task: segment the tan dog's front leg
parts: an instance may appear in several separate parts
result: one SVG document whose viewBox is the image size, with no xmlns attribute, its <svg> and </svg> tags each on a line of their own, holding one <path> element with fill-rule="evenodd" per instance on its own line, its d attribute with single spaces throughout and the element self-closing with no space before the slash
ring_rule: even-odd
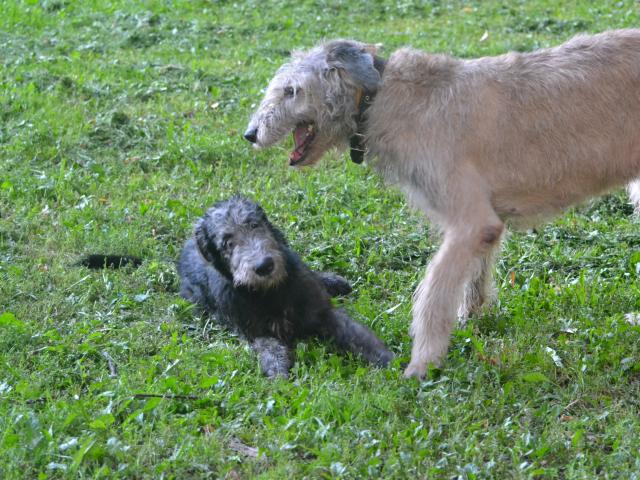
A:
<svg viewBox="0 0 640 480">
<path fill-rule="evenodd" d="M 416 377 L 420 378 L 424 376 L 429 363 L 439 365 L 446 353 L 449 345 L 449 336 L 455 320 L 457 310 L 463 301 L 465 285 L 472 280 L 474 273 L 486 268 L 482 263 L 499 242 L 503 228 L 503 224 L 492 211 L 484 217 L 485 221 L 474 225 L 460 225 L 453 228 L 445 229 L 444 242 L 427 268 L 427 273 L 414 294 L 413 315 L 411 330 L 413 341 L 411 360 L 404 373 L 405 377 Z"/>
</svg>

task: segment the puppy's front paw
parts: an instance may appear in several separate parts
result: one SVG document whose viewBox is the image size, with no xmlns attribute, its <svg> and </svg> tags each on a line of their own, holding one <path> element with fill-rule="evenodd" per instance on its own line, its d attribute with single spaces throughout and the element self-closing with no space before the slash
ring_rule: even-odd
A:
<svg viewBox="0 0 640 480">
<path fill-rule="evenodd" d="M 390 351 L 386 349 L 380 351 L 378 355 L 378 359 L 374 363 L 378 366 L 382 367 L 386 367 L 392 362 L 395 357 L 395 355 Z"/>
<path fill-rule="evenodd" d="M 343 296 L 347 295 L 351 293 L 353 289 L 349 282 L 343 277 L 337 274 L 330 272 L 319 272 L 318 274 L 328 294 L 333 297 L 339 296 Z"/>
<path fill-rule="evenodd" d="M 252 347 L 257 351 L 260 365 L 262 371 L 266 376 L 271 378 L 278 377 L 288 378 L 288 374 L 292 364 L 292 353 L 290 349 L 287 345 L 280 343 L 277 339 L 270 337 L 262 337 L 255 339 L 252 343 Z"/>
<path fill-rule="evenodd" d="M 263 373 L 269 378 L 273 379 L 278 377 L 282 378 L 287 379 L 289 375 L 288 369 L 285 369 L 274 367 L 273 368 L 263 369 Z"/>
</svg>

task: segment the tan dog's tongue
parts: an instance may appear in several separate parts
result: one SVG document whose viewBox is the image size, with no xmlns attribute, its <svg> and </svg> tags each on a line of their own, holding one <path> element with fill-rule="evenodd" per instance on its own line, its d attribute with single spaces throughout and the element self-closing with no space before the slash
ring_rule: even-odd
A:
<svg viewBox="0 0 640 480">
<path fill-rule="evenodd" d="M 308 132 L 307 127 L 308 126 L 303 124 L 299 126 L 294 130 L 293 134 L 295 146 L 296 150 L 297 149 L 303 144 Z"/>
<path fill-rule="evenodd" d="M 303 156 L 304 152 L 303 146 L 308 134 L 308 127 L 305 125 L 300 125 L 294 130 L 293 135 L 295 145 L 294 149 L 291 153 L 289 158 L 295 162 Z"/>
</svg>

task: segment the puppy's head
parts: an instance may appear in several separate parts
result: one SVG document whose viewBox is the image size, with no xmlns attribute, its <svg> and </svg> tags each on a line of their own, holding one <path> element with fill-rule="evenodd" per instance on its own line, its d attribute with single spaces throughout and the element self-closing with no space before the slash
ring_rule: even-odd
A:
<svg viewBox="0 0 640 480">
<path fill-rule="evenodd" d="M 253 289 L 267 290 L 274 287 L 286 279 L 286 270 L 284 250 L 287 245 L 284 236 L 270 223 L 261 207 L 255 203 L 240 197 L 235 197 L 218 203 L 208 210 L 195 226 L 195 237 L 198 248 L 203 257 L 236 286 L 243 286 Z"/>
</svg>

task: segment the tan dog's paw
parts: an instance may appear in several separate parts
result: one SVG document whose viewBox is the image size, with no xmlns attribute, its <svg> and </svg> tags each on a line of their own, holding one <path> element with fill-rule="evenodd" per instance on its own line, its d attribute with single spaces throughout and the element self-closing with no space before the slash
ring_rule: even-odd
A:
<svg viewBox="0 0 640 480">
<path fill-rule="evenodd" d="M 403 375 L 406 378 L 415 378 L 419 380 L 424 379 L 427 371 L 427 362 L 416 362 L 412 361 L 406 368 Z"/>
</svg>

